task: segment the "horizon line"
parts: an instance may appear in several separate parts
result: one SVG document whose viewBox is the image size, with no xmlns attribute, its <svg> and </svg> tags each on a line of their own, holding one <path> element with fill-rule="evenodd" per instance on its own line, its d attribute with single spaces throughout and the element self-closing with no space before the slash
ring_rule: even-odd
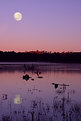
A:
<svg viewBox="0 0 81 121">
<path fill-rule="evenodd" d="M 9 50 L 2 51 L 4 50 L 0 50 L 0 52 L 11 52 L 20 53 L 18 52 L 23 53 L 80 53 L 81 51 L 60 51 L 62 52 L 58 51 L 53 51 L 41 50 L 36 50 L 24 51 L 19 51 L 11 50 L 7 51 Z"/>
</svg>

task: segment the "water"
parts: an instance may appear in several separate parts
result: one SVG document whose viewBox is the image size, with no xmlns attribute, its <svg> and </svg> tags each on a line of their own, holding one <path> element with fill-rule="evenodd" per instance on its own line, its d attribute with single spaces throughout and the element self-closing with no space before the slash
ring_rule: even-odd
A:
<svg viewBox="0 0 81 121">
<path fill-rule="evenodd" d="M 32 63 L 22 63 L 18 65 L 17 64 L 19 63 L 14 63 L 17 65 L 0 65 L 0 121 L 81 121 L 81 73 L 81 65 L 79 64 L 57 64 L 33 63 L 33 66 Z M 23 79 L 23 75 L 24 75 L 27 74 L 31 77 L 27 80 Z M 42 77 L 43 78 L 39 78 L 37 77 L 39 76 L 35 73 L 40 71 L 42 73 L 38 75 Z M 34 80 L 31 79 L 33 78 Z"/>
</svg>

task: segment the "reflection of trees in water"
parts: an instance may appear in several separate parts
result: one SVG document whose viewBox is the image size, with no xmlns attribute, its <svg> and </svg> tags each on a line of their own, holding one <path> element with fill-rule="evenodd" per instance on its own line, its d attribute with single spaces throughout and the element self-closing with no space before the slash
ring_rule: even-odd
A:
<svg viewBox="0 0 81 121">
<path fill-rule="evenodd" d="M 66 87 L 62 86 L 64 87 L 61 87 L 57 89 L 55 89 L 56 93 L 55 97 L 54 97 L 52 102 L 51 104 L 45 103 L 44 103 L 42 99 L 39 99 L 37 98 L 31 101 L 31 105 L 29 109 L 28 110 L 22 106 L 22 104 L 19 105 L 21 108 L 18 110 L 11 108 L 11 112 L 10 115 L 2 115 L 2 119 L 0 121 L 81 121 L 81 106 L 80 104 L 76 102 L 71 99 L 71 94 L 73 93 L 74 95 L 75 91 L 73 90 L 66 93 Z M 27 107 L 26 104 L 25 107 Z"/>
</svg>

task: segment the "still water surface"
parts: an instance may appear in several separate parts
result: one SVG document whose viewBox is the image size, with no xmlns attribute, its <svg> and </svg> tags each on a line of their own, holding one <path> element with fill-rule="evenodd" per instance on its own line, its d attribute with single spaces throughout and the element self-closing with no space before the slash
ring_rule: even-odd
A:
<svg viewBox="0 0 81 121">
<path fill-rule="evenodd" d="M 14 66 L 13 64 L 10 68 L 10 65 L 1 65 L 0 68 L 1 68 L 0 71 L 0 121 L 81 121 L 81 69 L 81 65 L 73 65 L 71 64 L 63 66 L 63 64 L 59 66 L 58 65 L 60 64 L 55 65 L 47 65 L 49 66 L 43 64 L 42 66 L 38 64 L 37 66 L 35 65 L 33 64 L 34 67 L 36 66 L 36 68 L 27 68 L 29 66 L 27 65 L 22 65 L 21 67 L 16 65 Z M 23 79 L 23 75 L 24 75 L 27 74 L 32 78 L 30 78 L 27 80 Z M 39 76 L 43 77 L 42 78 L 38 78 L 38 76 L 36 72 L 39 72 L 37 71 L 41 72 Z"/>
</svg>

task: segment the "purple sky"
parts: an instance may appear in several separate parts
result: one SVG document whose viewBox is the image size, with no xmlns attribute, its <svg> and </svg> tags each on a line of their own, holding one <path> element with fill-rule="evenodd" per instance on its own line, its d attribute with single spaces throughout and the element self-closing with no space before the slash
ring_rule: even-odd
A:
<svg viewBox="0 0 81 121">
<path fill-rule="evenodd" d="M 81 51 L 81 0 L 0 0 L 0 50 L 7 51 L 24 51 L 37 50 L 56 51 L 62 52 L 63 51 Z M 17 10 L 23 14 L 23 18 L 22 20 L 18 22 L 15 19 L 14 21 L 13 15 Z"/>
</svg>

